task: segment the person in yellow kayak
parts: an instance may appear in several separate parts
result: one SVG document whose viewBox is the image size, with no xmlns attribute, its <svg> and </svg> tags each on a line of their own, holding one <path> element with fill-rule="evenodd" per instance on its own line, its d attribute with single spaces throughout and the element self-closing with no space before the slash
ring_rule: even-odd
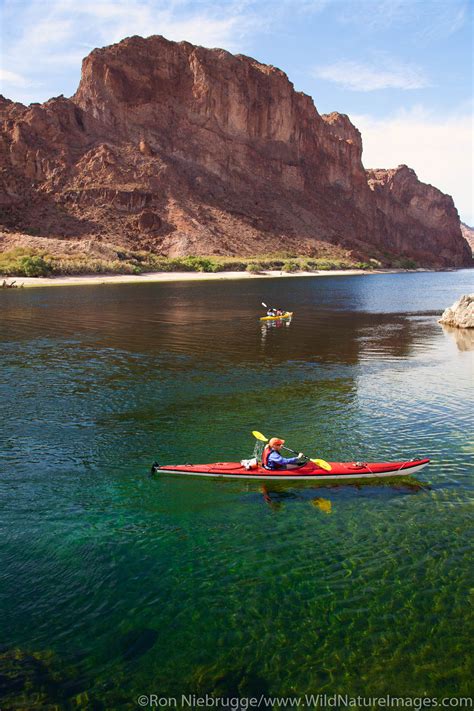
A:
<svg viewBox="0 0 474 711">
<path fill-rule="evenodd" d="M 297 456 L 288 458 L 283 457 L 280 452 L 285 440 L 276 437 L 272 437 L 264 449 L 262 455 L 262 466 L 266 469 L 271 470 L 294 469 L 302 466 L 307 462 L 305 455 L 300 452 Z"/>
</svg>

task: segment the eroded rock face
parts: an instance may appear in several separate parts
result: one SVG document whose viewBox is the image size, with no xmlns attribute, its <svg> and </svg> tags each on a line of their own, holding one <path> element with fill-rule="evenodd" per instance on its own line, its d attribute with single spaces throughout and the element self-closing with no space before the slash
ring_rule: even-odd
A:
<svg viewBox="0 0 474 711">
<path fill-rule="evenodd" d="M 296 91 L 284 72 L 246 57 L 153 37 L 134 37 L 93 52 L 84 60 L 79 88 L 71 99 L 57 98 L 27 107 L 0 98 L 1 141 L 0 220 L 4 227 L 50 237 L 104 239 L 138 248 L 144 244 L 163 254 L 239 254 L 243 256 L 286 250 L 315 256 L 329 243 L 362 259 L 408 256 L 424 265 L 458 266 L 471 264 L 471 258 L 460 232 L 459 218 L 450 197 L 418 181 L 413 171 L 404 167 L 391 171 L 365 171 L 361 161 L 362 145 L 361 135 L 344 114 L 319 115 L 310 97 Z"/>
<path fill-rule="evenodd" d="M 474 294 L 464 295 L 450 307 L 447 308 L 443 313 L 439 323 L 458 328 L 474 328 Z"/>
<path fill-rule="evenodd" d="M 464 238 L 467 242 L 472 253 L 474 254 L 474 228 L 471 227 L 461 222 L 461 231 Z"/>
<path fill-rule="evenodd" d="M 460 227 L 458 214 L 451 197 L 444 194 L 435 187 L 420 182 L 414 171 L 402 164 L 395 170 L 367 170 L 369 185 L 374 194 L 377 207 L 380 211 L 383 225 L 381 234 L 386 246 L 390 251 L 409 257 L 423 264 L 430 262 L 437 266 L 447 265 L 460 266 L 470 264 L 469 250 L 467 244 L 459 241 Z"/>
</svg>

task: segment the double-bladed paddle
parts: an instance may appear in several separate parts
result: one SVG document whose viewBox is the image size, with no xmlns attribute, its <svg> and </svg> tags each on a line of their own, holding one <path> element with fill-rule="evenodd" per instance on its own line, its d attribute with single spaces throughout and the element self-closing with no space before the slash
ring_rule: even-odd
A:
<svg viewBox="0 0 474 711">
<path fill-rule="evenodd" d="M 331 471 L 332 467 L 329 463 L 322 459 L 314 459 L 309 457 L 303 454 L 304 457 L 326 471 Z M 258 440 L 265 442 L 269 442 L 268 438 L 264 436 L 261 432 L 257 431 L 252 431 L 253 436 Z M 295 454 L 299 454 L 294 450 L 289 448 L 282 445 L 282 448 L 286 450 Z"/>
<path fill-rule="evenodd" d="M 261 302 L 262 306 L 264 306 L 268 311 L 268 309 L 272 311 L 280 311 L 280 313 L 279 314 L 275 314 L 274 318 L 285 317 L 287 316 L 289 312 L 288 311 L 284 311 L 280 309 L 276 309 L 275 307 L 269 307 L 265 302 Z"/>
</svg>

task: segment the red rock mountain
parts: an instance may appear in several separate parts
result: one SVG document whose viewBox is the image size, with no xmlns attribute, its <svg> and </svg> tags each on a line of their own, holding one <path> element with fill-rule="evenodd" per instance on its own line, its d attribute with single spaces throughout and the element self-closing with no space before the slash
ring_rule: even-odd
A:
<svg viewBox="0 0 474 711">
<path fill-rule="evenodd" d="M 351 251 L 354 257 L 387 260 L 396 256 L 411 257 L 423 265 L 444 266 L 471 265 L 471 253 L 461 234 L 459 217 L 451 197 L 420 181 L 406 165 L 393 170 L 363 170 L 361 135 L 344 114 L 319 115 L 310 97 L 296 90 L 283 72 L 248 57 L 153 37 L 131 37 L 117 44 L 94 51 L 84 60 L 79 88 L 72 98 L 57 97 L 28 107 L 0 98 L 1 143 L 0 222 L 4 229 L 69 240 L 92 240 L 132 246 L 168 255 L 200 254 L 253 255 L 285 251 L 316 256 L 330 243 Z"/>
<path fill-rule="evenodd" d="M 471 250 L 474 255 L 474 228 L 466 224 L 461 222 L 461 231 L 464 237 L 468 243 Z"/>
</svg>

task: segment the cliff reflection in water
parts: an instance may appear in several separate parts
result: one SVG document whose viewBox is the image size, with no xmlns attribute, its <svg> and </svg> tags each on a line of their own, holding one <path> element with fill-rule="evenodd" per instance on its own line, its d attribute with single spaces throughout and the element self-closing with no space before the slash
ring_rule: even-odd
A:
<svg viewBox="0 0 474 711">
<path fill-rule="evenodd" d="M 264 285 L 257 280 L 242 285 L 238 282 L 181 283 L 84 287 L 74 287 L 6 293 L 0 335 L 5 340 L 32 340 L 40 338 L 79 339 L 83 344 L 93 348 L 118 349 L 147 356 L 168 356 L 173 369 L 188 368 L 189 360 L 210 361 L 218 365 L 260 364 L 267 359 L 276 364 L 296 361 L 356 364 L 362 359 L 383 357 L 406 358 L 430 344 L 439 334 L 439 328 L 430 313 L 414 319 L 413 314 L 358 311 L 359 303 L 340 299 L 336 290 L 333 301 L 324 294 L 324 303 L 305 303 L 312 291 L 324 292 L 327 279 L 302 280 L 287 285 L 291 308 L 296 312 L 292 320 L 262 325 L 259 299 Z M 356 277 L 361 280 L 373 277 Z"/>
<path fill-rule="evenodd" d="M 403 274 L 380 277 L 231 281 L 86 287 L 16 291 L 5 290 L 0 336 L 10 355 L 3 360 L 6 377 L 14 382 L 16 361 L 29 366 L 10 390 L 11 403 L 19 401 L 38 415 L 37 422 L 49 422 L 47 442 L 42 428 L 29 424 L 29 444 L 23 451 L 28 458 L 32 449 L 54 448 L 56 461 L 83 461 L 85 449 L 89 465 L 99 467 L 105 456 L 123 463 L 143 458 L 147 470 L 153 458 L 164 462 L 232 460 L 252 455 L 253 443 L 250 433 L 253 428 L 287 437 L 292 447 L 309 451 L 311 455 L 344 460 L 393 457 L 394 429 L 413 430 L 412 402 L 427 400 L 422 368 L 436 349 L 444 347 L 443 333 L 436 321 L 436 301 L 427 289 L 412 293 L 393 288 Z M 266 328 L 262 338 L 261 301 L 283 303 L 295 313 L 290 325 Z M 406 393 L 393 378 L 400 369 L 413 371 L 410 407 L 406 410 Z M 452 286 L 438 298 L 447 303 L 459 288 L 452 275 Z M 416 275 L 413 286 L 423 282 L 423 275 Z M 48 399 L 41 399 L 38 388 L 48 393 Z M 428 275 L 435 285 L 441 275 Z M 376 405 L 379 396 L 385 405 L 381 408 Z M 33 402 L 24 396 L 27 388 Z M 63 439 L 67 422 L 68 440 Z"/>
</svg>

